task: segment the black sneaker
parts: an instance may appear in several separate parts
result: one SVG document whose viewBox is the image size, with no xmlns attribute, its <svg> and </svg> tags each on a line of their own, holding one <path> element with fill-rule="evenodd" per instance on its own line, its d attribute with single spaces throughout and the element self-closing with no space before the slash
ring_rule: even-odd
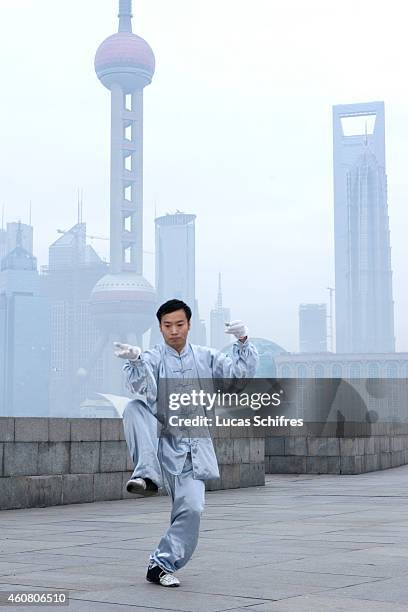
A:
<svg viewBox="0 0 408 612">
<path fill-rule="evenodd" d="M 158 584 L 165 587 L 176 587 L 180 586 L 180 582 L 174 574 L 163 569 L 159 566 L 157 564 L 155 561 L 151 560 L 149 564 L 146 576 L 146 580 L 153 583 Z"/>
<path fill-rule="evenodd" d="M 151 479 L 147 478 L 146 479 L 140 478 L 131 478 L 126 485 L 126 489 L 129 493 L 140 494 L 147 496 L 151 495 L 155 495 L 158 491 L 158 487 Z"/>
</svg>

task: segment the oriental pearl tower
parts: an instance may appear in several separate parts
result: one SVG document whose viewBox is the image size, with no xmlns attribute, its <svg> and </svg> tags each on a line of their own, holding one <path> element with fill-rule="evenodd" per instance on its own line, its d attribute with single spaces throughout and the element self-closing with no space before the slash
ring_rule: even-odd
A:
<svg viewBox="0 0 408 612">
<path fill-rule="evenodd" d="M 151 83 L 155 68 L 155 56 L 147 42 L 132 32 L 132 0 L 119 0 L 119 31 L 105 39 L 97 50 L 95 58 L 95 71 L 100 81 L 111 93 L 111 155 L 110 178 L 110 266 L 109 273 L 99 280 L 92 291 L 91 306 L 100 335 L 99 341 L 88 366 L 93 366 L 103 347 L 108 348 L 105 352 L 107 379 L 110 391 L 117 392 L 121 386 L 120 368 L 113 354 L 112 340 L 142 344 L 142 335 L 152 324 L 155 301 L 155 291 L 143 275 L 143 88 Z"/>
</svg>

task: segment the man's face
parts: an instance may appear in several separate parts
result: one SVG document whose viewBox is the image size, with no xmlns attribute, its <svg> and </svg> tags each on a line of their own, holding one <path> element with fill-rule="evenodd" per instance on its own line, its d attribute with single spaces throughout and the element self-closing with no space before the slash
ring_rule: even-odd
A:
<svg viewBox="0 0 408 612">
<path fill-rule="evenodd" d="M 166 343 L 179 352 L 183 348 L 186 343 L 187 336 L 190 329 L 190 322 L 188 321 L 184 310 L 181 309 L 162 316 L 160 324 L 160 329 Z"/>
</svg>

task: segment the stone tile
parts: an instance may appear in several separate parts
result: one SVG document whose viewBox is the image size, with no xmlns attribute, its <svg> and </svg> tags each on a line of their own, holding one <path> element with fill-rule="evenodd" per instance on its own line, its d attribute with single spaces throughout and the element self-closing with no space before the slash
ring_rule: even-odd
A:
<svg viewBox="0 0 408 612">
<path fill-rule="evenodd" d="M 269 473 L 272 474 L 276 473 L 281 474 L 291 474 L 289 473 L 304 474 L 306 471 L 306 457 L 298 456 L 286 456 L 282 457 L 276 456 L 271 456 L 269 464 Z"/>
<path fill-rule="evenodd" d="M 320 438 L 318 437 L 314 437 L 312 438 L 308 438 L 308 451 L 310 455 L 315 456 L 339 456 L 339 438 L 325 437 Z"/>
<path fill-rule="evenodd" d="M 269 436 L 265 437 L 265 455 L 279 455 L 284 456 L 284 447 L 285 437 Z"/>
<path fill-rule="evenodd" d="M 391 467 L 397 467 L 404 464 L 406 460 L 406 455 L 405 451 L 400 450 L 398 451 L 391 451 Z"/>
<path fill-rule="evenodd" d="M 368 437 L 364 438 L 364 454 L 367 455 L 374 454 L 375 452 L 375 440 L 373 436 Z"/>
<path fill-rule="evenodd" d="M 3 475 L 7 476 L 38 475 L 38 442 L 11 442 L 9 443 L 4 443 Z"/>
<path fill-rule="evenodd" d="M 74 419 L 70 419 L 71 431 L 71 440 L 76 442 L 87 441 L 100 441 L 101 437 L 101 419 L 93 418 L 78 418 Z"/>
<path fill-rule="evenodd" d="M 96 473 L 94 476 L 94 501 L 98 501 L 118 499 L 122 499 L 122 472 L 113 472 L 109 473 Z"/>
<path fill-rule="evenodd" d="M 50 566 L 54 569 L 70 568 L 74 568 L 78 571 L 83 571 L 83 569 L 92 567 L 95 571 L 98 564 L 102 563 L 106 564 L 106 559 L 101 559 L 99 555 L 88 555 L 79 556 L 63 554 L 60 549 L 57 554 L 54 549 L 48 550 L 23 551 L 0 555 L 0 563 L 6 563 L 13 564 L 16 570 L 21 566 L 29 565 L 32 568 L 47 570 Z M 29 549 L 30 545 L 25 547 Z"/>
<path fill-rule="evenodd" d="M 355 474 L 361 474 L 364 469 L 364 456 L 340 456 L 340 474 L 348 474 L 350 475 Z"/>
<path fill-rule="evenodd" d="M 68 473 L 70 464 L 70 442 L 40 442 L 38 450 L 38 474 L 50 475 Z"/>
<path fill-rule="evenodd" d="M 328 456 L 330 457 L 316 456 L 308 456 L 306 459 L 306 472 L 309 474 L 340 474 L 340 457 Z"/>
<path fill-rule="evenodd" d="M 306 437 L 296 436 L 289 436 L 285 438 L 284 447 L 284 455 L 296 455 L 305 456 L 308 454 L 307 441 Z"/>
<path fill-rule="evenodd" d="M 234 446 L 233 441 L 229 438 L 216 438 L 214 441 L 214 446 L 217 458 L 219 464 L 233 464 L 234 460 Z"/>
<path fill-rule="evenodd" d="M 382 578 L 389 578 L 408 573 L 408 559 L 401 556 L 383 555 L 377 552 L 378 548 L 371 548 L 363 551 L 343 552 L 329 553 L 286 562 L 282 564 L 282 569 L 288 572 L 315 572 L 323 574 L 340 574 L 352 576 Z"/>
<path fill-rule="evenodd" d="M 48 441 L 48 418 L 42 417 L 17 417 L 15 420 L 15 436 L 14 438 L 16 442 L 37 442 Z"/>
<path fill-rule="evenodd" d="M 250 438 L 249 442 L 250 446 L 250 455 L 249 459 L 250 463 L 259 463 L 264 462 L 265 452 L 265 443 L 263 438 Z"/>
<path fill-rule="evenodd" d="M 79 599 L 74 599 L 70 596 L 69 605 L 69 612 L 75 611 L 76 612 L 90 612 L 92 609 L 93 601 L 88 599 L 86 593 Z M 120 612 L 124 611 L 133 612 L 152 612 L 152 607 L 137 606 L 136 608 L 134 604 L 127 605 L 121 604 L 120 607 Z M 97 607 L 97 612 L 118 612 L 118 606 L 115 604 L 98 602 Z M 26 608 L 28 612 L 32 611 L 32 608 Z M 165 610 L 165 608 L 155 608 L 158 610 Z M 23 609 L 20 607 L 19 611 Z"/>
<path fill-rule="evenodd" d="M 15 419 L 12 417 L 0 417 L 0 441 L 5 442 L 10 442 L 14 441 L 14 423 Z"/>
<path fill-rule="evenodd" d="M 17 508 L 24 506 L 25 502 L 25 496 L 23 495 L 20 497 L 19 502 L 16 506 L 13 505 L 13 498 L 11 485 L 13 479 L 9 477 L 0 477 L 0 510 L 7 510 L 11 509 L 15 507 Z"/>
<path fill-rule="evenodd" d="M 221 482 L 218 478 L 214 483 L 217 488 L 222 488 L 229 489 L 236 488 L 240 486 L 240 465 L 236 464 L 220 464 L 220 470 Z"/>
<path fill-rule="evenodd" d="M 34 476 L 26 477 L 26 482 L 27 486 L 26 490 L 27 504 L 28 508 L 35 507 L 45 507 L 57 505 L 62 503 L 62 480 L 61 476 L 55 475 L 44 475 L 42 476 Z"/>
<path fill-rule="evenodd" d="M 94 489 L 93 482 L 93 474 L 66 474 L 62 476 L 62 502 L 65 504 L 92 502 L 93 500 Z"/>
<path fill-rule="evenodd" d="M 367 604 L 367 600 L 362 599 L 340 598 L 335 595 L 325 596 L 324 594 L 318 595 L 308 595 L 297 597 L 292 597 L 286 601 L 284 600 L 251 606 L 250 609 L 246 608 L 246 612 L 282 612 L 382 612 L 390 612 L 389 603 L 381 601 L 370 601 L 369 606 Z M 406 612 L 406 606 L 393 603 L 392 612 Z M 238 612 L 238 610 L 233 611 Z"/>
<path fill-rule="evenodd" d="M 373 439 L 374 445 L 374 453 L 389 452 L 390 450 L 390 440 L 389 436 L 375 436 L 371 439 Z"/>
<path fill-rule="evenodd" d="M 363 471 L 366 472 L 375 471 L 380 469 L 380 455 L 378 454 L 368 454 L 370 455 L 365 455 L 363 459 Z"/>
<path fill-rule="evenodd" d="M 225 610 L 232 610 L 239 606 L 249 606 L 260 603 L 258 598 L 238 597 L 219 594 L 208 594 L 204 596 L 195 590 L 193 578 L 183 579 L 183 587 L 176 589 L 162 589 L 153 584 L 147 583 L 142 576 L 139 583 L 135 580 L 133 584 L 122 588 L 114 588 L 102 590 L 94 590 L 86 593 L 87 598 L 99 606 L 99 602 L 119 604 L 121 608 L 125 605 L 134 605 L 137 601 L 137 607 L 147 606 L 151 609 L 161 609 L 167 612 L 217 612 Z M 84 597 L 84 594 L 74 590 L 71 594 L 71 598 Z"/>
<path fill-rule="evenodd" d="M 126 470 L 128 453 L 126 442 L 120 441 L 103 441 L 100 445 L 100 463 L 98 472 L 118 472 Z"/>
<path fill-rule="evenodd" d="M 234 463 L 249 463 L 249 438 L 234 438 L 233 443 Z"/>
<path fill-rule="evenodd" d="M 231 437 L 231 432 L 233 428 L 232 428 L 228 426 L 223 426 L 219 425 L 221 426 L 213 426 L 211 430 L 211 435 L 213 439 L 226 438 L 230 439 Z M 217 414 L 217 412 L 214 413 Z"/>
<path fill-rule="evenodd" d="M 195 592 L 200 598 L 204 602 L 207 597 L 216 594 L 240 598 L 244 597 L 258 599 L 258 601 L 252 603 L 259 603 L 259 599 L 270 599 L 274 600 L 309 593 L 314 593 L 322 590 L 322 586 L 309 585 L 305 584 L 296 584 L 294 580 L 289 584 L 274 579 L 272 567 L 264 583 L 255 579 L 256 574 L 254 573 L 252 582 L 248 583 L 248 569 L 231 569 L 223 576 L 213 573 L 207 572 L 207 581 L 203 585 L 202 574 L 198 569 L 196 574 L 189 576 L 190 587 L 186 584 L 185 588 Z M 245 601 L 240 601 L 238 605 L 243 605 Z"/>
<path fill-rule="evenodd" d="M 48 569 L 40 571 L 32 571 L 26 574 L 17 574 L 14 578 L 15 586 L 23 586 L 44 587 L 73 590 L 77 590 L 81 589 L 92 590 L 99 588 L 104 591 L 108 585 L 112 588 L 122 585 L 126 587 L 130 580 L 118 576 L 102 577 L 91 575 L 85 570 L 79 574 L 72 575 L 59 570 L 52 570 Z M 0 584 L 10 582 L 10 576 L 0 576 Z"/>
<path fill-rule="evenodd" d="M 7 576 L 11 579 L 10 577 L 20 573 L 24 574 L 31 571 L 33 567 L 32 563 L 22 563 L 10 561 L 0 561 L 0 576 Z M 48 564 L 48 566 L 44 565 L 41 569 L 55 569 L 55 566 L 52 564 Z"/>
<path fill-rule="evenodd" d="M 72 474 L 91 474 L 99 471 L 100 453 L 100 442 L 71 442 L 70 465 L 69 472 Z"/>
<path fill-rule="evenodd" d="M 346 456 L 358 456 L 364 454 L 364 438 L 339 438 L 340 448 L 340 454 Z"/>
<path fill-rule="evenodd" d="M 242 464 L 235 466 L 239 468 L 239 486 L 244 487 L 263 486 L 265 481 L 264 462 L 256 464 L 255 463 L 249 464 Z"/>
<path fill-rule="evenodd" d="M 101 418 L 101 441 L 117 441 L 121 440 L 121 434 L 123 430 L 123 424 L 122 419 L 118 418 Z"/>
<path fill-rule="evenodd" d="M 335 596 L 340 597 L 366 600 L 367 605 L 367 609 L 371 611 L 371 601 L 375 601 L 388 602 L 388 609 L 390 609 L 389 603 L 397 603 L 407 605 L 408 599 L 408 582 L 405 575 L 400 577 L 375 581 L 368 584 L 360 584 L 348 587 L 347 589 L 343 588 L 336 589 Z M 333 592 L 329 590 L 325 594 L 328 598 Z"/>
<path fill-rule="evenodd" d="M 251 437 L 256 437 L 257 430 L 262 428 L 255 428 L 251 426 L 227 426 L 230 431 L 230 435 L 231 439 L 247 439 Z"/>
<path fill-rule="evenodd" d="M 50 442 L 66 442 L 70 441 L 71 432 L 70 423 L 69 419 L 63 418 L 58 418 L 52 417 L 48 419 L 48 438 Z"/>
<path fill-rule="evenodd" d="M 406 449 L 407 445 L 406 436 L 392 436 L 390 439 L 390 450 L 393 451 L 401 451 Z"/>
<path fill-rule="evenodd" d="M 11 557 L 16 554 L 30 551 L 38 555 L 43 551 L 54 550 L 58 545 L 54 542 L 46 542 L 38 540 L 32 540 L 28 541 L 8 539 L 9 540 L 0 540 L 0 560 Z M 35 559 L 33 562 L 33 566 L 35 566 Z"/>
</svg>

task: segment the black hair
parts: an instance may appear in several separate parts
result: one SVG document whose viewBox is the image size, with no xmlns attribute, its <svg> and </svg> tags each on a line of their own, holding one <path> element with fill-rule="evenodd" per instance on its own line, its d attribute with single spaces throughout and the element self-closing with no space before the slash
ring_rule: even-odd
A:
<svg viewBox="0 0 408 612">
<path fill-rule="evenodd" d="M 184 310 L 187 320 L 190 321 L 192 314 L 191 308 L 187 304 L 180 300 L 176 299 L 171 299 L 166 302 L 159 307 L 156 314 L 159 323 L 161 323 L 161 319 L 163 315 L 169 314 L 178 310 Z"/>
</svg>

